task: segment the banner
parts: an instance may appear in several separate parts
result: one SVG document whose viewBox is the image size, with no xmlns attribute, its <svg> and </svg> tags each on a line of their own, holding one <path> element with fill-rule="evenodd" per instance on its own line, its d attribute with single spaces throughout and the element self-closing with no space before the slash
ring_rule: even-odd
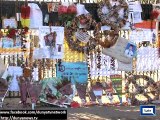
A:
<svg viewBox="0 0 160 120">
<path fill-rule="evenodd" d="M 96 54 L 93 54 L 91 57 L 91 61 L 90 65 L 91 63 L 90 71 L 91 77 L 104 76 L 108 76 L 116 74 L 122 74 L 120 73 L 122 72 L 117 70 L 118 67 L 117 60 L 113 61 L 115 62 L 115 64 L 113 67 L 112 64 L 111 57 L 103 54 L 101 54 L 101 67 L 99 68 L 97 68 L 98 59 Z M 114 70 L 113 68 L 114 66 Z"/>
<path fill-rule="evenodd" d="M 118 75 L 111 75 L 110 77 L 112 81 L 112 83 L 116 93 L 117 93 L 120 103 L 122 103 L 122 76 Z"/>
<path fill-rule="evenodd" d="M 87 63 L 83 62 L 62 62 L 59 66 L 57 63 L 56 67 L 57 75 L 56 73 L 57 77 L 68 77 L 69 81 L 70 79 L 73 84 L 77 82 L 78 83 L 87 83 L 88 75 L 88 68 Z"/>
</svg>

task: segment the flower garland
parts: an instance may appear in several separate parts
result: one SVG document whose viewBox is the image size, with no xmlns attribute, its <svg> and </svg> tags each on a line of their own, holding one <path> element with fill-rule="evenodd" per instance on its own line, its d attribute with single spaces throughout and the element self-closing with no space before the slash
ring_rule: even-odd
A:
<svg viewBox="0 0 160 120">
<path fill-rule="evenodd" d="M 145 102 L 146 104 L 151 102 L 152 99 L 151 98 L 148 94 L 147 88 L 149 87 L 153 87 L 156 88 L 157 85 L 155 84 L 154 80 L 147 76 L 141 75 L 130 75 L 127 79 L 127 81 L 125 85 L 125 91 L 127 94 L 127 100 L 129 96 L 128 93 L 129 95 L 129 85 L 132 83 L 136 89 L 136 92 L 132 93 L 130 93 L 132 98 L 131 99 L 131 103 L 134 104 L 139 104 L 142 102 L 140 101 L 139 101 L 134 97 L 139 94 L 143 94 L 147 99 L 149 101 Z M 143 86 L 137 85 L 139 84 L 135 81 L 138 79 L 139 79 L 142 78 L 147 81 L 147 84 Z M 157 89 L 155 89 L 155 94 L 156 93 L 158 93 Z"/>
<path fill-rule="evenodd" d="M 107 48 L 112 47 L 116 42 L 119 36 L 119 32 L 120 28 L 121 28 L 125 25 L 128 18 L 128 7 L 127 3 L 123 0 L 119 0 L 119 5 L 115 5 L 113 6 L 111 5 L 109 0 L 108 0 L 104 2 L 100 2 L 99 5 L 99 7 L 97 11 L 98 15 L 101 20 L 101 23 L 97 24 L 97 26 L 94 32 L 95 32 L 95 38 L 99 40 L 98 42 L 102 47 Z M 106 25 L 111 27 L 111 30 L 107 30 L 102 33 L 100 32 L 101 30 L 101 26 L 105 26 Z M 124 14 L 122 18 L 120 16 L 119 18 L 119 13 L 118 13 L 120 9 L 124 8 L 122 9 L 124 9 Z M 106 7 L 110 10 L 107 14 L 105 14 L 103 12 L 103 8 Z M 100 39 L 103 35 L 105 38 L 105 40 Z M 109 18 L 114 18 L 114 20 L 112 20 Z"/>
<path fill-rule="evenodd" d="M 95 26 L 96 24 L 95 20 L 93 20 L 91 15 L 89 14 L 85 14 L 87 15 L 81 14 L 83 15 L 80 15 L 74 18 L 72 21 L 70 26 L 66 27 L 66 39 L 70 48 L 73 50 L 84 53 L 84 52 L 93 50 L 93 48 L 94 50 L 96 46 L 96 42 L 95 38 L 94 38 L 90 36 L 89 41 L 90 42 L 88 42 L 84 45 L 80 45 L 83 43 L 77 39 L 75 40 L 74 41 L 74 37 L 73 37 L 78 30 L 80 30 L 79 25 L 80 24 L 86 25 L 84 26 L 86 27 L 81 29 L 84 31 L 82 32 L 87 33 L 87 29 L 88 30 L 92 27 L 90 26 Z"/>
</svg>

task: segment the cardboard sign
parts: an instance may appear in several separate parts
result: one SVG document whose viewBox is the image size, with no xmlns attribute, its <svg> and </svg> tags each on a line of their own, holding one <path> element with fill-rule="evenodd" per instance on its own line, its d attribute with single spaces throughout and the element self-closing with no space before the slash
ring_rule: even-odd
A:
<svg viewBox="0 0 160 120">
<path fill-rule="evenodd" d="M 17 22 L 15 18 L 11 18 L 9 19 L 3 19 L 3 28 L 7 28 L 9 26 L 11 28 L 17 28 Z"/>
<path fill-rule="evenodd" d="M 128 41 L 127 40 L 123 38 L 119 38 L 117 41 L 117 42 L 113 47 L 109 48 L 104 48 L 102 51 L 103 54 L 107 55 L 116 59 L 121 62 L 125 63 L 129 63 L 128 64 L 132 62 L 132 59 L 126 56 L 125 57 L 125 53 L 124 55 L 126 47 L 128 43 Z"/>
</svg>

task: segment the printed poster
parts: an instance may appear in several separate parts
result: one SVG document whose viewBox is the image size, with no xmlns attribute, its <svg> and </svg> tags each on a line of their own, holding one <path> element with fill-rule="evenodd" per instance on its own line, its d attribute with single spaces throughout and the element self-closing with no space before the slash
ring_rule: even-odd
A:
<svg viewBox="0 0 160 120">
<path fill-rule="evenodd" d="M 43 56 L 45 57 L 42 58 L 60 59 L 62 59 L 64 54 L 63 41 L 64 43 L 64 27 L 57 27 L 41 26 L 43 27 L 39 27 L 39 35 L 40 41 L 39 45 L 40 43 L 40 49 L 41 47 L 40 51 L 42 51 L 44 48 L 44 52 L 45 52 L 48 54 Z M 42 56 L 38 57 L 38 56 L 35 57 L 41 59 Z"/>
<path fill-rule="evenodd" d="M 57 70 L 56 76 L 61 78 L 62 77 L 67 77 L 73 84 L 76 83 L 86 83 L 88 79 L 88 66 L 86 62 L 62 62 L 59 66 L 57 63 L 56 68 L 57 69 L 56 72 Z"/>
</svg>

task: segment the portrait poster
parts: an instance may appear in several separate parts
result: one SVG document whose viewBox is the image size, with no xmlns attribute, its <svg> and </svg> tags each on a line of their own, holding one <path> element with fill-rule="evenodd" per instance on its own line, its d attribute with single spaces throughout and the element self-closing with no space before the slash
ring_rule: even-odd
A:
<svg viewBox="0 0 160 120">
<path fill-rule="evenodd" d="M 57 27 L 41 26 L 43 27 L 39 27 L 39 37 L 40 41 L 39 44 L 42 49 L 46 49 L 47 48 L 49 52 L 49 55 L 47 55 L 48 57 L 46 58 L 57 59 L 62 59 L 64 54 L 63 41 L 64 43 L 64 27 Z"/>
<path fill-rule="evenodd" d="M 125 53 L 124 53 L 126 57 L 131 58 L 135 57 L 136 55 L 136 50 L 137 48 L 135 44 L 133 43 L 128 42 L 128 44 L 127 44 L 125 49 Z"/>
<path fill-rule="evenodd" d="M 87 83 L 88 77 L 88 66 L 86 62 L 62 62 L 59 66 L 57 63 L 56 68 L 56 76 L 60 78 L 65 77 L 66 77 L 73 83 L 71 84 L 80 83 Z"/>
</svg>

